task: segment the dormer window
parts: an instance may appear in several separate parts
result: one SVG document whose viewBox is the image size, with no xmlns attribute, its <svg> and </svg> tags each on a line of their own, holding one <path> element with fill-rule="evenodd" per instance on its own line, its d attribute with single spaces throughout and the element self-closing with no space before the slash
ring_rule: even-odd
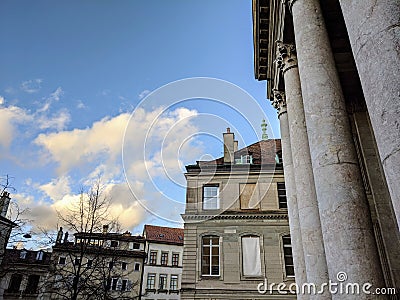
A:
<svg viewBox="0 0 400 300">
<path fill-rule="evenodd" d="M 239 158 L 235 159 L 235 164 L 253 164 L 253 159 L 252 155 L 242 155 L 241 158 Z"/>
</svg>

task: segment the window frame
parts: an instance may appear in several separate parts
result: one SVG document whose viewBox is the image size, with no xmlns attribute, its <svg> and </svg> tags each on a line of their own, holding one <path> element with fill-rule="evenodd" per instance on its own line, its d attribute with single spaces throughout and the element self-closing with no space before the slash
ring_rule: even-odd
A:
<svg viewBox="0 0 400 300">
<path fill-rule="evenodd" d="M 202 209 L 205 210 L 219 210 L 220 208 L 220 191 L 219 193 L 220 185 L 218 184 L 204 184 L 202 188 Z M 216 196 L 207 196 L 206 197 L 205 192 L 207 188 L 216 188 L 217 190 Z M 213 208 L 208 208 L 207 205 L 210 205 L 206 203 L 210 203 L 210 200 L 206 201 L 206 199 L 213 199 L 215 198 L 216 200 L 216 208 L 212 207 Z"/>
<path fill-rule="evenodd" d="M 169 285 L 170 290 L 175 291 L 179 290 L 178 289 L 178 282 L 179 276 L 175 274 L 171 274 L 170 279 L 170 287 Z M 176 283 L 174 286 L 173 283 Z"/>
<path fill-rule="evenodd" d="M 159 278 L 158 287 L 159 290 L 167 290 L 167 278 L 168 278 L 167 274 L 159 274 Z M 165 279 L 165 281 L 163 281 L 163 287 L 161 286 L 162 280 L 163 279 Z"/>
<path fill-rule="evenodd" d="M 283 264 L 285 275 L 285 277 L 290 278 L 295 278 L 294 264 L 293 259 L 293 253 L 290 234 L 286 234 L 281 236 L 282 246 L 282 252 Z M 287 257 L 290 257 L 292 261 L 292 264 L 287 264 Z M 285 248 L 288 249 L 289 247 L 290 251 L 290 255 L 285 254 Z M 292 268 L 293 272 L 293 274 L 288 274 L 288 268 Z M 285 243 L 285 239 L 286 240 L 289 239 L 290 243 L 290 244 Z"/>
<path fill-rule="evenodd" d="M 154 250 L 150 250 L 149 257 L 149 265 L 156 265 L 157 263 L 157 261 L 158 251 Z M 153 260 L 154 258 L 154 262 Z"/>
<path fill-rule="evenodd" d="M 201 237 L 201 270 L 201 276 L 206 277 L 220 277 L 221 275 L 221 237 L 217 235 L 213 234 L 209 235 L 205 235 Z M 209 270 L 208 274 L 204 273 L 203 272 L 203 261 L 204 261 L 203 257 L 205 256 L 204 251 L 205 246 L 204 241 L 205 238 L 210 238 L 210 241 L 208 245 L 207 244 L 209 251 Z M 214 247 L 218 247 L 218 274 L 212 274 L 213 272 L 212 257 L 212 250 Z M 218 242 L 215 246 L 212 241 L 213 241 L 213 238 L 218 238 Z"/>
<path fill-rule="evenodd" d="M 141 267 L 141 264 L 139 262 L 135 262 L 134 266 L 134 270 L 135 272 L 139 272 Z"/>
<path fill-rule="evenodd" d="M 180 253 L 175 253 L 177 252 L 173 253 L 172 254 L 172 266 L 176 267 L 179 266 Z"/>
<path fill-rule="evenodd" d="M 147 274 L 146 285 L 146 289 L 153 290 L 155 290 L 156 276 L 156 274 L 154 273 L 149 273 Z M 151 286 L 149 286 L 149 281 L 151 284 Z M 148 279 L 152 278 L 151 281 Z"/>
<path fill-rule="evenodd" d="M 160 262 L 161 266 L 168 266 L 169 254 L 170 253 L 166 251 L 162 251 L 161 254 L 160 258 Z"/>
<path fill-rule="evenodd" d="M 240 236 L 240 247 L 241 255 L 240 260 L 241 258 L 241 274 L 244 278 L 253 279 L 262 277 L 264 273 L 263 266 L 264 265 L 263 260 L 263 253 L 262 248 L 263 248 L 261 235 L 256 234 L 245 234 Z M 245 274 L 244 269 L 245 269 L 244 264 L 244 254 L 245 256 L 243 245 L 244 247 L 243 238 L 256 238 L 258 239 L 259 247 L 259 254 L 258 252 L 260 263 L 260 274 L 258 275 Z"/>
<path fill-rule="evenodd" d="M 285 182 L 277 182 L 277 186 L 278 204 L 279 209 L 283 209 L 286 210 L 288 209 L 287 196 L 286 191 L 286 187 Z M 279 191 L 284 191 L 284 195 L 279 193 L 281 192 Z M 285 200 L 280 200 L 283 199 Z"/>
<path fill-rule="evenodd" d="M 58 259 L 58 265 L 66 265 L 66 257 L 64 256 L 59 256 Z M 61 261 L 63 258 L 63 263 L 61 263 Z"/>
</svg>

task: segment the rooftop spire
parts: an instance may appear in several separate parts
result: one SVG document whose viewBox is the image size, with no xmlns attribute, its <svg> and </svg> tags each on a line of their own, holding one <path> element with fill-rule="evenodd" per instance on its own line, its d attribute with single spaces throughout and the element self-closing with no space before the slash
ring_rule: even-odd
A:
<svg viewBox="0 0 400 300">
<path fill-rule="evenodd" d="M 262 140 L 267 140 L 268 138 L 267 129 L 267 125 L 265 119 L 263 119 L 262 122 L 261 126 L 263 134 L 262 132 Z"/>
</svg>

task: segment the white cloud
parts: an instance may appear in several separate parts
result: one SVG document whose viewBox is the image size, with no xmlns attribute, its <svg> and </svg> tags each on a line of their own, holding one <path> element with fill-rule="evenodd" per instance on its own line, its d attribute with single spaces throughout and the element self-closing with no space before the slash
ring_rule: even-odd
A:
<svg viewBox="0 0 400 300">
<path fill-rule="evenodd" d="M 76 108 L 79 109 L 83 109 L 87 108 L 85 104 L 84 105 L 83 101 L 79 100 L 77 102 Z"/>
<path fill-rule="evenodd" d="M 41 113 L 46 112 L 50 109 L 51 105 L 55 102 L 58 102 L 63 94 L 64 94 L 64 92 L 61 87 L 58 87 L 55 91 L 48 96 L 43 99 L 45 103 L 44 102 L 43 106 L 36 111 L 37 113 Z"/>
<path fill-rule="evenodd" d="M 36 118 L 36 121 L 38 125 L 39 129 L 44 130 L 42 129 L 47 129 L 51 128 L 55 129 L 59 131 L 63 130 L 70 121 L 71 120 L 70 113 L 65 109 L 63 109 L 55 113 L 50 116 L 44 115 L 42 115 Z"/>
<path fill-rule="evenodd" d="M 33 112 L 15 105 L 2 105 L 6 102 L 3 96 L 0 96 L 0 145 L 7 149 L 10 146 L 13 140 L 20 135 L 19 129 L 19 125 L 30 125 L 30 128 L 33 132 L 48 129 L 53 129 L 60 131 L 64 129 L 71 119 L 69 111 L 65 109 L 62 109 L 50 115 L 49 112 L 49 108 L 54 101 L 58 101 L 63 93 L 62 89 L 59 87 L 45 99 L 45 104 L 37 110 Z"/>
<path fill-rule="evenodd" d="M 44 192 L 47 196 L 55 201 L 59 201 L 61 199 L 66 195 L 70 194 L 71 193 L 70 182 L 70 178 L 67 176 L 61 176 L 56 179 L 54 179 L 50 182 L 46 184 L 39 186 L 39 189 Z"/>
<path fill-rule="evenodd" d="M 147 90 L 143 90 L 138 96 L 138 97 L 140 100 L 144 98 L 144 97 L 150 93 L 150 91 L 146 89 Z"/>
<path fill-rule="evenodd" d="M 41 88 L 42 79 L 31 79 L 33 80 L 28 80 L 21 83 L 21 89 L 27 93 L 34 93 L 38 92 Z"/>
<path fill-rule="evenodd" d="M 0 143 L 4 148 L 8 148 L 13 140 L 17 135 L 17 125 L 25 123 L 33 120 L 32 116 L 25 110 L 19 107 L 15 106 L 10 106 L 6 107 L 0 107 Z"/>
</svg>

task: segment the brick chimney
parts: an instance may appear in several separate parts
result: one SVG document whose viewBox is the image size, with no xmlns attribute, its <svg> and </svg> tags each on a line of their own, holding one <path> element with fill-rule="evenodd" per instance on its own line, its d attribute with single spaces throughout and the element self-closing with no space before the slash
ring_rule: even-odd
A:
<svg viewBox="0 0 400 300">
<path fill-rule="evenodd" d="M 237 141 L 234 140 L 234 133 L 232 133 L 230 132 L 230 128 L 227 128 L 227 132 L 225 133 L 223 133 L 224 145 L 224 162 L 225 164 L 229 164 L 234 163 L 234 153 L 236 149 L 237 151 Z"/>
<path fill-rule="evenodd" d="M 107 234 L 109 229 L 109 225 L 103 225 L 103 229 L 102 233 L 105 234 Z"/>
<path fill-rule="evenodd" d="M 10 202 L 11 198 L 9 197 L 9 193 L 7 191 L 3 191 L 3 192 L 0 199 L 0 214 L 2 217 L 6 217 L 6 216 Z"/>
</svg>

